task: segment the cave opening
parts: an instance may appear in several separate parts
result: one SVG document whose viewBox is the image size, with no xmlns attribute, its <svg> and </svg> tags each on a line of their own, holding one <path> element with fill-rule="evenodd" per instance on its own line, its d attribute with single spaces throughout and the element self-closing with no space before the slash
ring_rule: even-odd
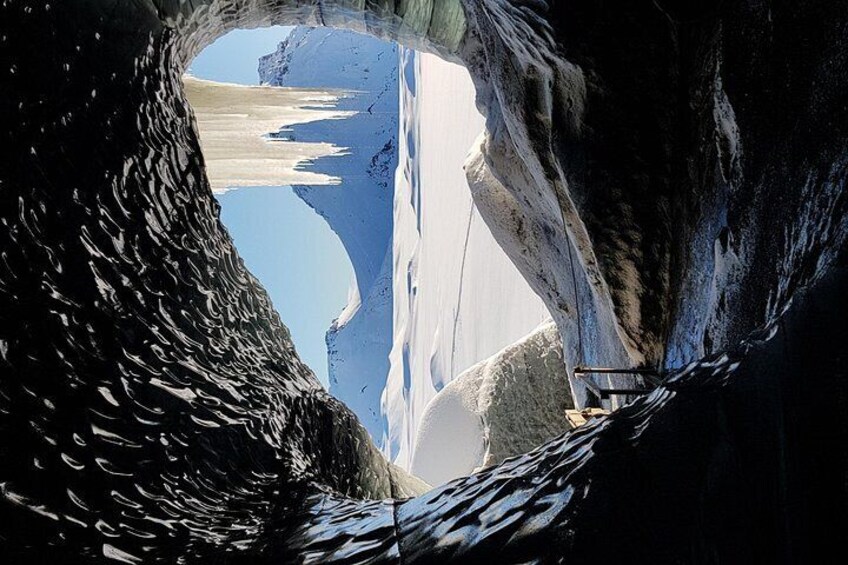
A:
<svg viewBox="0 0 848 565">
<path fill-rule="evenodd" d="M 205 49 L 191 62 L 183 83 L 199 132 L 207 174 L 222 210 L 220 215 L 246 264 L 267 289 L 300 354 L 333 394 L 355 412 L 385 455 L 435 485 L 532 448 L 568 428 L 567 410 L 575 407 L 561 352 L 552 353 L 562 366 L 551 364 L 541 376 L 553 381 L 553 401 L 535 415 L 540 430 L 491 455 L 486 414 L 433 399 L 454 379 L 474 380 L 475 366 L 534 333 L 546 346 L 525 346 L 531 357 L 561 346 L 548 310 L 497 243 L 476 206 L 463 168 L 466 156 L 484 130 L 484 120 L 475 106 L 475 88 L 466 70 L 439 57 L 400 47 L 397 43 L 343 29 L 298 27 L 229 32 Z M 345 303 L 336 301 L 332 318 L 315 315 L 332 291 L 347 290 L 348 275 L 308 284 L 309 298 L 298 292 L 316 266 L 300 256 L 286 262 L 285 245 L 302 251 L 311 245 L 325 266 L 340 261 L 353 265 L 354 275 Z M 294 212 L 278 196 L 293 194 L 334 239 L 327 251 L 317 249 L 317 238 L 289 232 L 277 242 L 256 240 L 271 217 L 276 236 Z M 299 323 L 304 319 L 319 330 L 306 334 Z M 293 274 L 295 280 L 279 281 L 278 270 Z M 333 254 L 340 241 L 347 257 Z M 248 53 L 235 59 L 239 48 Z"/>
</svg>

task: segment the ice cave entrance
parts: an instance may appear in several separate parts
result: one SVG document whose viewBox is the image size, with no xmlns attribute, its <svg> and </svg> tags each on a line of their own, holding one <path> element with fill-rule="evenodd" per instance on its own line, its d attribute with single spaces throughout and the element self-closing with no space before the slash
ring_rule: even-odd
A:
<svg viewBox="0 0 848 565">
<path fill-rule="evenodd" d="M 183 84 L 196 117 L 209 178 L 222 209 L 221 216 L 248 267 L 263 283 L 303 358 L 334 395 L 353 410 L 387 457 L 435 486 L 529 449 L 599 414 L 566 414 L 574 406 L 558 331 L 546 307 L 496 241 L 473 200 L 462 165 L 486 124 L 475 105 L 475 89 L 466 69 L 442 59 L 348 30 L 299 27 L 231 32 L 206 49 L 191 66 Z"/>
</svg>

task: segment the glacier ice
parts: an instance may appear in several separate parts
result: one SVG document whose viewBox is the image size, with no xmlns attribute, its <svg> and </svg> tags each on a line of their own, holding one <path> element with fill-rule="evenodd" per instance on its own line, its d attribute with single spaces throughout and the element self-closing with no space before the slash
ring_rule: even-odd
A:
<svg viewBox="0 0 848 565">
<path fill-rule="evenodd" d="M 844 477 L 848 467 L 845 262 L 848 46 L 844 32 L 848 16 L 839 2 L 725 3 L 466 0 L 463 17 L 439 24 L 453 3 L 297 3 L 280 0 L 152 0 L 68 3 L 9 0 L 0 4 L 3 158 L 0 175 L 0 550 L 4 563 L 105 561 L 382 563 L 618 561 L 647 562 L 817 562 L 842 550 L 848 505 Z M 355 27 L 463 63 L 474 81 L 487 132 L 469 163 L 475 205 L 496 239 L 547 306 L 561 333 L 565 363 L 657 364 L 668 368 L 667 379 L 654 393 L 523 455 L 408 499 L 425 488 L 383 458 L 356 417 L 323 389 L 295 354 L 287 331 L 256 280 L 245 270 L 220 223 L 181 76 L 193 55 L 227 29 L 276 23 Z"/>
<path fill-rule="evenodd" d="M 213 191 L 221 193 L 234 188 L 256 186 L 279 186 L 295 184 L 332 185 L 341 182 L 337 176 L 304 170 L 303 164 L 343 152 L 343 148 L 324 140 L 317 142 L 301 142 L 274 139 L 270 136 L 283 127 L 318 120 L 336 120 L 349 117 L 352 112 L 334 109 L 344 93 L 312 90 L 278 89 L 260 86 L 248 86 L 222 83 L 200 79 L 187 75 L 184 79 L 185 92 L 194 114 L 200 136 L 207 174 Z"/>
<path fill-rule="evenodd" d="M 431 485 L 439 485 L 529 451 L 570 430 L 566 420 L 566 410 L 574 408 L 572 393 L 562 356 L 562 345 L 556 325 L 551 320 L 541 325 L 528 335 L 489 358 L 464 371 L 439 392 L 424 408 L 409 471 Z"/>
</svg>

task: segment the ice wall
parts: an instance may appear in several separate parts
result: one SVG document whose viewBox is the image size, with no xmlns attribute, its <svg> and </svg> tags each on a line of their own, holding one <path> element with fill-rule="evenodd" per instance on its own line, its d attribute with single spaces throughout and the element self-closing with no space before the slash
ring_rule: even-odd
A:
<svg viewBox="0 0 848 565">
<path fill-rule="evenodd" d="M 391 354 L 391 369 L 382 402 L 388 425 L 384 452 L 403 466 L 409 466 L 417 429 L 425 407 L 434 395 L 464 370 L 524 336 L 548 316 L 546 308 L 495 241 L 474 204 L 463 167 L 467 154 L 484 127 L 484 120 L 475 107 L 475 89 L 466 69 L 428 54 L 402 49 L 400 150 L 394 209 L 394 341 Z"/>
<path fill-rule="evenodd" d="M 408 465 L 421 414 L 432 396 L 461 372 L 522 337 L 548 315 L 545 308 L 493 238 L 474 205 L 463 168 L 465 157 L 485 125 L 474 104 L 475 90 L 466 70 L 435 57 L 404 49 L 399 57 L 395 45 L 345 30 L 298 27 L 276 52 L 260 60 L 260 75 L 265 85 L 342 89 L 350 94 L 333 108 L 340 112 L 357 112 L 343 120 L 314 121 L 283 128 L 279 137 L 290 143 L 329 143 L 344 148 L 341 153 L 303 163 L 297 169 L 341 179 L 337 186 L 298 185 L 295 192 L 325 218 L 344 243 L 358 277 L 349 304 L 327 333 L 331 392 L 355 410 L 384 450 Z M 398 68 L 402 71 L 402 92 L 398 92 Z"/>
</svg>

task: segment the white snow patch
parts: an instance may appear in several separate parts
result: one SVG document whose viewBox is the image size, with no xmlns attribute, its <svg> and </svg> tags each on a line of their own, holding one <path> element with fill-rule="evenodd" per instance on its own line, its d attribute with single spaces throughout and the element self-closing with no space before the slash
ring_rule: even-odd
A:
<svg viewBox="0 0 848 565">
<path fill-rule="evenodd" d="M 454 380 L 435 396 L 425 409 L 416 433 L 416 444 L 410 467 L 411 473 L 432 485 L 441 485 L 455 478 L 469 474 L 482 465 L 486 452 L 485 424 L 479 412 L 478 398 L 483 372 L 474 372 L 466 378 Z"/>
<path fill-rule="evenodd" d="M 556 324 L 549 320 L 520 340 L 462 373 L 434 397 L 425 408 L 417 434 L 410 472 L 433 485 L 438 485 L 528 451 L 567 431 L 566 410 L 574 407 L 573 397 L 563 359 L 562 344 Z"/>
<path fill-rule="evenodd" d="M 381 406 L 389 426 L 383 444 L 384 452 L 403 468 L 410 468 L 416 433 L 428 402 L 461 372 L 521 338 L 550 316 L 547 309 L 500 247 L 475 208 L 463 168 L 467 154 L 484 127 L 484 120 L 475 107 L 475 90 L 466 69 L 433 56 L 402 50 L 400 157 L 395 192 L 395 221 L 393 262 L 394 340 L 390 357 L 391 367 Z M 475 459 L 480 447 L 473 441 L 480 434 L 462 414 L 455 415 L 457 427 L 464 421 L 469 433 L 457 438 Z M 459 407 L 463 398 L 447 397 Z"/>
</svg>

